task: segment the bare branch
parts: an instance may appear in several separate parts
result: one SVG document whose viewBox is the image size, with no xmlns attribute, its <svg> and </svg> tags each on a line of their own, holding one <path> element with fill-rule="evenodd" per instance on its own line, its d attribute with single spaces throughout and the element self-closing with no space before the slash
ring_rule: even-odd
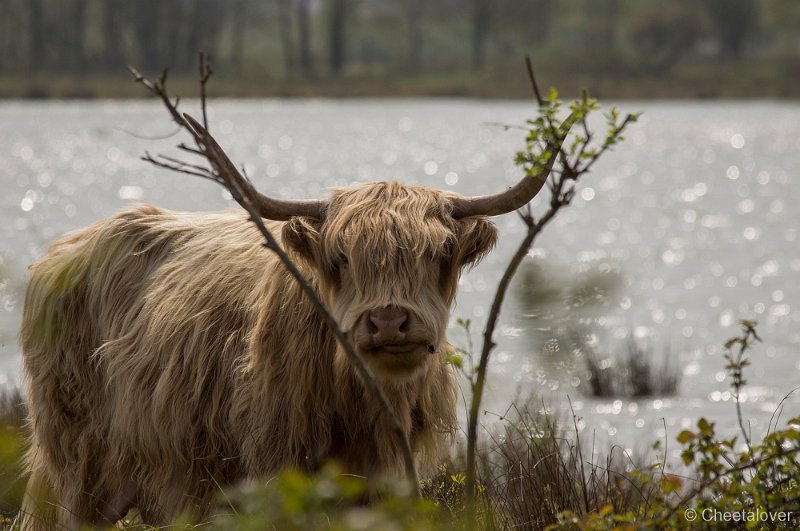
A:
<svg viewBox="0 0 800 531">
<path fill-rule="evenodd" d="M 534 73 L 532 62 L 529 56 L 526 56 L 525 59 L 526 66 L 531 86 L 539 106 L 543 106 L 545 102 L 541 95 Z"/>
<path fill-rule="evenodd" d="M 192 147 L 185 144 L 186 143 L 182 143 L 177 146 L 178 149 L 203 157 L 205 157 L 205 153 L 201 150 Z"/>
<path fill-rule="evenodd" d="M 591 107 L 588 98 L 584 95 L 582 112 L 576 109 L 559 125 L 553 118 L 553 102 L 544 100 L 537 84 L 530 59 L 526 57 L 526 65 L 532 88 L 540 109 L 540 115 L 543 119 L 542 134 L 535 137 L 545 145 L 539 147 L 543 150 L 557 152 L 557 157 L 550 154 L 551 162 L 544 177 L 552 195 L 548 210 L 536 222 L 529 212 L 519 214 L 528 227 L 527 232 L 508 264 L 498 284 L 483 334 L 483 345 L 472 385 L 472 401 L 468 413 L 467 436 L 466 505 L 466 517 L 469 528 L 474 528 L 475 519 L 476 461 L 477 429 L 478 419 L 491 353 L 496 346 L 493 338 L 504 299 L 512 279 L 535 239 L 560 210 L 571 202 L 575 194 L 574 181 L 587 172 L 597 158 L 613 145 L 621 132 L 635 117 L 629 115 L 619 126 L 612 128 L 603 146 L 581 167 L 579 163 L 592 138 L 586 120 L 587 109 Z M 586 138 L 577 146 L 578 156 L 574 163 L 570 163 L 568 150 L 564 149 L 563 142 L 576 120 L 582 121 Z M 536 157 L 531 157 L 532 169 L 536 168 Z M 558 158 L 558 168 L 554 168 L 551 161 Z"/>
<path fill-rule="evenodd" d="M 315 289 L 283 249 L 267 227 L 257 206 L 261 197 L 249 180 L 242 175 L 205 126 L 188 114 L 178 112 L 177 103 L 172 103 L 166 90 L 166 69 L 155 83 L 143 77 L 134 67 L 128 67 L 134 79 L 160 98 L 174 120 L 192 136 L 198 148 L 180 144 L 179 149 L 204 157 L 209 163 L 212 169 L 207 169 L 164 156 L 159 161 L 148 154 L 143 159 L 159 167 L 212 180 L 224 186 L 238 203 L 248 212 L 252 221 L 264 238 L 266 247 L 276 254 L 283 265 L 298 284 L 336 339 L 368 388 L 377 399 L 391 427 L 404 462 L 407 476 L 414 494 L 419 497 L 419 486 L 409 441 L 391 405 L 380 384 L 321 299 Z M 201 60 L 201 87 L 207 81 L 212 72 Z M 201 93 L 202 106 L 205 120 L 205 94 L 204 89 Z"/>
<path fill-rule="evenodd" d="M 214 178 L 207 168 L 194 164 L 189 163 L 163 154 L 159 154 L 158 158 L 181 166 L 182 167 L 197 170 L 201 172 L 205 172 L 209 177 Z"/>
<path fill-rule="evenodd" d="M 588 172 L 597 160 L 607 151 L 611 148 L 613 144 L 605 142 L 600 148 L 595 156 L 588 161 L 580 170 L 580 173 L 584 173 Z M 631 123 L 636 120 L 637 116 L 636 114 L 628 114 L 618 126 L 609 131 L 609 135 L 618 135 Z"/>
<path fill-rule="evenodd" d="M 158 82 L 153 82 L 144 77 L 140 72 L 130 65 L 128 69 L 134 77 L 135 81 L 141 84 L 151 92 L 160 98 L 175 122 L 186 129 L 188 129 L 188 126 L 177 109 L 179 102 L 177 98 L 174 104 L 170 99 L 166 90 L 167 70 L 165 69 L 160 76 Z"/>
<path fill-rule="evenodd" d="M 148 152 L 140 159 L 152 164 L 157 167 L 190 175 L 212 180 L 216 182 L 216 179 L 211 174 L 202 172 L 194 171 L 186 168 L 184 164 L 179 161 L 176 163 L 170 163 L 161 161 L 153 157 Z M 158 157 L 163 157 L 162 155 L 158 155 Z"/>
<path fill-rule="evenodd" d="M 208 131 L 209 129 L 206 104 L 206 86 L 208 81 L 213 73 L 210 55 L 206 55 L 203 51 L 199 51 L 199 72 L 201 96 L 201 103 L 203 123 L 204 128 Z"/>
</svg>

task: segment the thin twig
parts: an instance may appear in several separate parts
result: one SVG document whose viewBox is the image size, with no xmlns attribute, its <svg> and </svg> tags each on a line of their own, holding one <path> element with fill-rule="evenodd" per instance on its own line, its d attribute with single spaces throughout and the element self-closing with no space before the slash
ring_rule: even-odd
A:
<svg viewBox="0 0 800 531">
<path fill-rule="evenodd" d="M 503 123 L 504 122 L 482 122 L 481 125 L 491 127 L 499 127 L 506 131 L 514 129 L 514 130 L 529 131 L 529 127 L 523 125 Z"/>
<path fill-rule="evenodd" d="M 211 57 L 200 50 L 199 55 L 199 73 L 201 97 L 201 104 L 203 124 L 204 128 L 209 131 L 206 103 L 207 100 L 206 95 L 206 86 L 213 72 L 211 65 Z"/>
<path fill-rule="evenodd" d="M 750 461 L 742 465 L 730 468 L 703 482 L 685 496 L 679 496 L 680 501 L 670 508 L 657 523 L 656 528 L 660 528 L 658 524 L 666 522 L 681 508 L 685 506 L 688 501 L 698 496 L 706 489 L 721 480 L 732 474 L 752 469 L 759 465 L 774 459 L 793 456 L 800 453 L 800 447 L 796 447 L 788 450 L 779 450 L 774 454 L 768 455 L 760 459 Z"/>
<path fill-rule="evenodd" d="M 604 467 L 598 464 L 587 462 L 586 463 L 603 471 L 610 475 L 611 474 L 618 476 L 625 481 L 630 484 L 633 489 L 637 492 L 642 499 L 645 499 L 645 495 L 634 481 L 627 475 L 622 473 L 615 470 L 609 466 Z M 588 508 L 586 512 L 589 512 Z M 612 451 L 613 453 L 613 446 Z"/>
<path fill-rule="evenodd" d="M 580 169 L 580 173 L 584 173 L 588 172 L 602 155 L 611 148 L 613 144 L 605 142 L 598 151 L 596 156 L 593 157 Z M 627 126 L 634 121 L 638 115 L 634 114 L 630 114 L 625 117 L 618 127 L 611 130 L 609 136 L 612 134 L 615 136 L 619 135 Z"/>
<path fill-rule="evenodd" d="M 205 153 L 202 151 L 196 148 L 194 148 L 185 144 L 186 143 L 182 143 L 177 146 L 178 149 L 203 157 L 205 157 Z"/>
<path fill-rule="evenodd" d="M 185 129 L 193 138 L 197 149 L 181 144 L 180 149 L 205 157 L 211 167 L 205 175 L 188 168 L 197 166 L 172 159 L 168 162 L 159 161 L 147 154 L 145 160 L 159 167 L 210 179 L 224 186 L 238 203 L 248 212 L 251 220 L 265 239 L 265 247 L 275 253 L 331 331 L 365 384 L 377 399 L 388 421 L 400 451 L 413 495 L 419 498 L 419 487 L 412 453 L 408 439 L 392 407 L 379 382 L 353 346 L 313 287 L 270 232 L 254 205 L 255 190 L 251 183 L 243 176 L 206 128 L 186 112 L 182 114 L 177 110 L 177 100 L 173 104 L 166 90 L 167 71 L 155 82 L 148 80 L 133 67 L 128 67 L 134 79 L 160 98 L 175 122 Z M 202 106 L 205 110 L 205 93 L 201 92 Z M 210 76 L 211 69 L 204 71 Z"/>
<path fill-rule="evenodd" d="M 587 489 L 587 484 L 586 480 L 584 463 L 577 419 L 570 397 L 567 395 L 575 432 L 575 443 L 577 452 L 578 460 L 580 464 L 579 470 L 581 477 L 582 490 L 584 505 L 586 512 L 590 513 L 590 508 Z"/>
<path fill-rule="evenodd" d="M 498 284 L 487 320 L 483 336 L 483 345 L 472 389 L 472 403 L 468 413 L 467 432 L 466 510 L 468 525 L 474 528 L 475 510 L 477 423 L 487 375 L 488 362 L 491 354 L 496 345 L 493 339 L 503 301 L 512 279 L 536 237 L 564 206 L 568 206 L 575 194 L 575 183 L 568 184 L 587 172 L 597 158 L 616 142 L 621 132 L 637 116 L 629 114 L 620 125 L 612 128 L 606 141 L 596 153 L 591 153 L 585 165 L 571 164 L 568 155 L 563 146 L 565 140 L 575 122 L 580 119 L 586 128 L 586 115 L 590 109 L 585 98 L 582 102 L 584 109 L 580 114 L 575 109 L 561 124 L 556 124 L 550 106 L 555 105 L 543 98 L 535 78 L 531 61 L 526 57 L 526 65 L 532 88 L 545 124 L 537 139 L 546 143 L 540 148 L 548 157 L 546 172 L 542 172 L 536 156 L 532 157 L 530 172 L 539 171 L 541 175 L 554 176 L 546 182 L 551 194 L 549 208 L 539 220 L 535 221 L 529 211 L 519 214 L 528 227 L 528 231 L 512 257 Z M 575 161 L 581 161 L 588 147 L 588 140 L 578 149 L 572 148 L 579 153 Z M 584 476 L 584 504 L 588 507 Z M 554 173 L 553 166 L 557 160 L 560 167 Z M 531 121 L 533 128 L 538 127 Z"/>
<path fill-rule="evenodd" d="M 540 107 L 545 104 L 544 100 L 541 95 L 534 73 L 532 62 L 529 56 L 525 56 L 525 61 L 529 79 L 530 81 L 533 92 L 536 98 L 537 102 Z"/>
<path fill-rule="evenodd" d="M 777 430 L 777 425 L 780 420 L 780 416 L 782 412 L 784 403 L 793 393 L 797 391 L 800 387 L 795 387 L 785 395 L 776 407 L 771 416 L 769 422 L 768 426 L 767 435 L 769 435 L 771 430 Z M 775 426 L 773 427 L 773 420 L 775 420 Z"/>
<path fill-rule="evenodd" d="M 185 162 L 166 155 L 160 154 L 159 153 L 158 157 L 163 160 L 182 166 L 180 167 L 190 168 L 199 171 L 204 172 L 208 172 L 208 169 L 202 166 Z M 208 176 L 213 179 L 213 177 L 209 172 Z"/>
<path fill-rule="evenodd" d="M 732 386 L 734 390 L 735 403 L 738 422 L 741 431 L 744 437 L 748 452 L 752 461 L 753 455 L 753 451 L 751 441 L 751 434 L 744 427 L 740 398 L 741 394 L 741 388 L 745 385 L 745 381 L 742 376 L 743 368 L 749 364 L 749 360 L 744 357 L 746 352 L 750 349 L 754 340 L 760 341 L 753 324 L 748 321 L 742 321 L 743 330 L 744 334 L 740 337 L 730 341 L 726 346 L 730 349 L 734 344 L 738 344 L 739 348 L 735 358 L 731 352 L 725 356 L 729 361 L 728 369 L 730 370 L 733 381 Z"/>
<path fill-rule="evenodd" d="M 149 136 L 137 134 L 132 131 L 126 129 L 120 128 L 113 128 L 113 129 L 137 139 L 153 141 L 158 140 L 164 140 L 173 137 L 181 131 L 181 127 L 177 127 L 170 133 L 162 135 Z"/>
<path fill-rule="evenodd" d="M 483 336 L 483 345 L 476 376 L 472 389 L 472 404 L 469 412 L 467 430 L 467 462 L 466 485 L 467 515 L 471 519 L 474 514 L 475 504 L 474 493 L 476 485 L 475 468 L 475 454 L 477 439 L 477 424 L 480 408 L 480 404 L 486 380 L 488 363 L 491 352 L 496 345 L 493 340 L 494 331 L 506 293 L 511 281 L 534 239 L 557 210 L 551 209 L 539 223 L 532 225 L 508 265 L 502 276 L 495 294 Z M 560 145 L 567 133 L 557 138 L 558 144 L 551 152 L 549 163 L 551 167 L 556 158 L 555 153 L 560 149 Z"/>
<path fill-rule="evenodd" d="M 176 164 L 160 161 L 147 153 L 140 159 L 161 168 L 202 178 L 209 179 L 216 182 L 216 179 L 210 174 L 206 172 L 200 172 L 187 169 L 185 163 Z"/>
</svg>

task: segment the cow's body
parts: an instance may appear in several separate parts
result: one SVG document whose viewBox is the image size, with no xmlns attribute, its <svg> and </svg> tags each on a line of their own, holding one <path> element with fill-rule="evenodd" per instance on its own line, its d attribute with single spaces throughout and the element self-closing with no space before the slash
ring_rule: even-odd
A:
<svg viewBox="0 0 800 531">
<path fill-rule="evenodd" d="M 21 334 L 33 432 L 29 453 L 32 475 L 25 508 L 33 525 L 49 511 L 42 504 L 58 506 L 58 519 L 64 525 L 115 520 L 135 506 L 146 522 L 165 522 L 184 509 L 203 515 L 218 488 L 246 478 L 264 478 L 287 466 L 313 471 L 324 459 L 337 458 L 349 473 L 402 475 L 403 461 L 386 419 L 314 309 L 243 212 L 173 213 L 142 205 L 59 239 L 31 269 Z M 366 199 L 340 191 L 331 202 L 327 224 L 338 218 L 347 228 L 319 226 L 319 249 L 297 260 L 345 328 L 358 329 L 358 301 L 405 306 L 427 331 L 428 354 L 417 354 L 412 368 L 391 365 L 406 355 L 381 352 L 371 362 L 419 461 L 434 459 L 455 427 L 456 387 L 451 369 L 445 362 L 446 340 L 444 333 L 460 267 L 479 258 L 494 242 L 494 228 L 481 218 L 441 223 L 424 218 L 447 203 L 442 193 L 389 183 L 358 188 Z M 320 272 L 320 260 L 349 245 L 348 252 L 373 243 L 347 262 L 358 282 Z M 307 243 L 309 228 L 296 220 L 268 225 L 298 255 Z M 431 205 L 392 203 L 394 196 L 437 194 Z M 452 264 L 425 255 L 436 247 L 452 256 Z M 346 220 L 340 219 L 353 204 L 362 205 Z M 50 501 L 36 498 L 49 488 Z M 438 290 L 436 296 L 418 290 Z"/>
</svg>

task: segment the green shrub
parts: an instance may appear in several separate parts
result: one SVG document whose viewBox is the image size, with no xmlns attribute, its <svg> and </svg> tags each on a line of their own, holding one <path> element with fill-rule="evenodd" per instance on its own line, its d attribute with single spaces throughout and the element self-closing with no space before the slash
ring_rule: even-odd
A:
<svg viewBox="0 0 800 531">
<path fill-rule="evenodd" d="M 654 470 L 639 470 L 630 476 L 641 483 L 640 491 L 645 494 L 638 505 L 621 510 L 609 504 L 597 511 L 582 515 L 572 511 L 562 512 L 559 523 L 550 529 L 583 529 L 588 530 L 625 529 L 674 529 L 689 526 L 701 529 L 736 529 L 747 528 L 796 529 L 800 524 L 800 416 L 790 419 L 785 428 L 767 433 L 760 443 L 753 444 L 741 420 L 738 395 L 745 383 L 741 372 L 749 363 L 746 355 L 758 338 L 753 321 L 742 321 L 742 335 L 727 341 L 727 367 L 737 401 L 736 405 L 746 449 L 736 451 L 737 437 L 719 438 L 713 423 L 704 418 L 697 420 L 696 430 L 684 430 L 676 438 L 682 449 L 681 459 L 696 475 L 687 479 L 666 473 L 662 464 Z"/>
<path fill-rule="evenodd" d="M 220 499 L 225 502 L 217 514 L 199 525 L 203 529 L 222 529 L 256 530 L 271 529 L 303 531 L 313 529 L 346 530 L 374 529 L 379 530 L 431 530 L 436 528 L 438 510 L 434 502 L 423 499 L 413 499 L 408 492 L 392 492 L 393 485 L 386 485 L 388 492 L 369 505 L 368 486 L 363 478 L 343 473 L 336 464 L 329 464 L 312 477 L 293 470 L 287 470 L 264 484 L 251 483 L 224 494 Z"/>
<path fill-rule="evenodd" d="M 25 486 L 26 479 L 22 465 L 22 456 L 24 445 L 24 420 L 26 415 L 23 398 L 18 390 L 7 390 L 0 393 L 0 517 L 7 523 L 15 516 L 21 504 Z"/>
</svg>

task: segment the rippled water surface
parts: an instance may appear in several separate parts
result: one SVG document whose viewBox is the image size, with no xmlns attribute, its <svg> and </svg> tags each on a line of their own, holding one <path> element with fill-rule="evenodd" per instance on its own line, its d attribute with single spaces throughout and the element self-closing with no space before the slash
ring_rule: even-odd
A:
<svg viewBox="0 0 800 531">
<path fill-rule="evenodd" d="M 763 342 L 754 351 L 743 408 L 754 434 L 762 433 L 781 399 L 800 383 L 800 249 L 797 242 L 800 223 L 800 105 L 763 102 L 733 103 L 624 103 L 621 110 L 645 112 L 621 145 L 600 162 L 583 182 L 575 202 L 542 236 L 506 302 L 491 376 L 488 409 L 501 415 L 516 392 L 538 391 L 554 409 L 563 411 L 569 395 L 583 426 L 628 448 L 637 448 L 663 436 L 663 421 L 671 437 L 702 414 L 717 420 L 723 431 L 735 431 L 735 412 L 725 375 L 722 343 L 737 332 L 739 318 L 757 318 Z M 213 103 L 212 127 L 234 160 L 241 161 L 261 190 L 286 197 L 320 196 L 329 187 L 391 178 L 475 195 L 501 189 L 519 176 L 511 161 L 524 135 L 489 123 L 520 124 L 536 110 L 524 102 L 418 101 L 222 101 Z M 132 202 L 151 202 L 171 209 L 210 210 L 232 205 L 214 184 L 152 168 L 138 159 L 145 151 L 170 153 L 181 138 L 160 107 L 152 102 L 0 102 L 0 242 L 0 382 L 20 379 L 20 356 L 16 337 L 22 308 L 26 267 L 56 236 L 99 219 Z M 586 373 L 564 339 L 564 330 L 578 330 L 602 352 L 621 349 L 631 336 L 656 357 L 667 355 L 682 376 L 677 396 L 636 399 L 586 399 L 578 389 Z M 495 219 L 501 234 L 498 249 L 481 265 L 464 275 L 454 315 L 471 319 L 476 343 L 495 285 L 524 228 L 514 214 Z M 800 390 L 785 401 L 784 419 L 800 410 Z M 450 338 L 461 346 L 468 344 L 464 332 L 454 324 Z"/>
</svg>

